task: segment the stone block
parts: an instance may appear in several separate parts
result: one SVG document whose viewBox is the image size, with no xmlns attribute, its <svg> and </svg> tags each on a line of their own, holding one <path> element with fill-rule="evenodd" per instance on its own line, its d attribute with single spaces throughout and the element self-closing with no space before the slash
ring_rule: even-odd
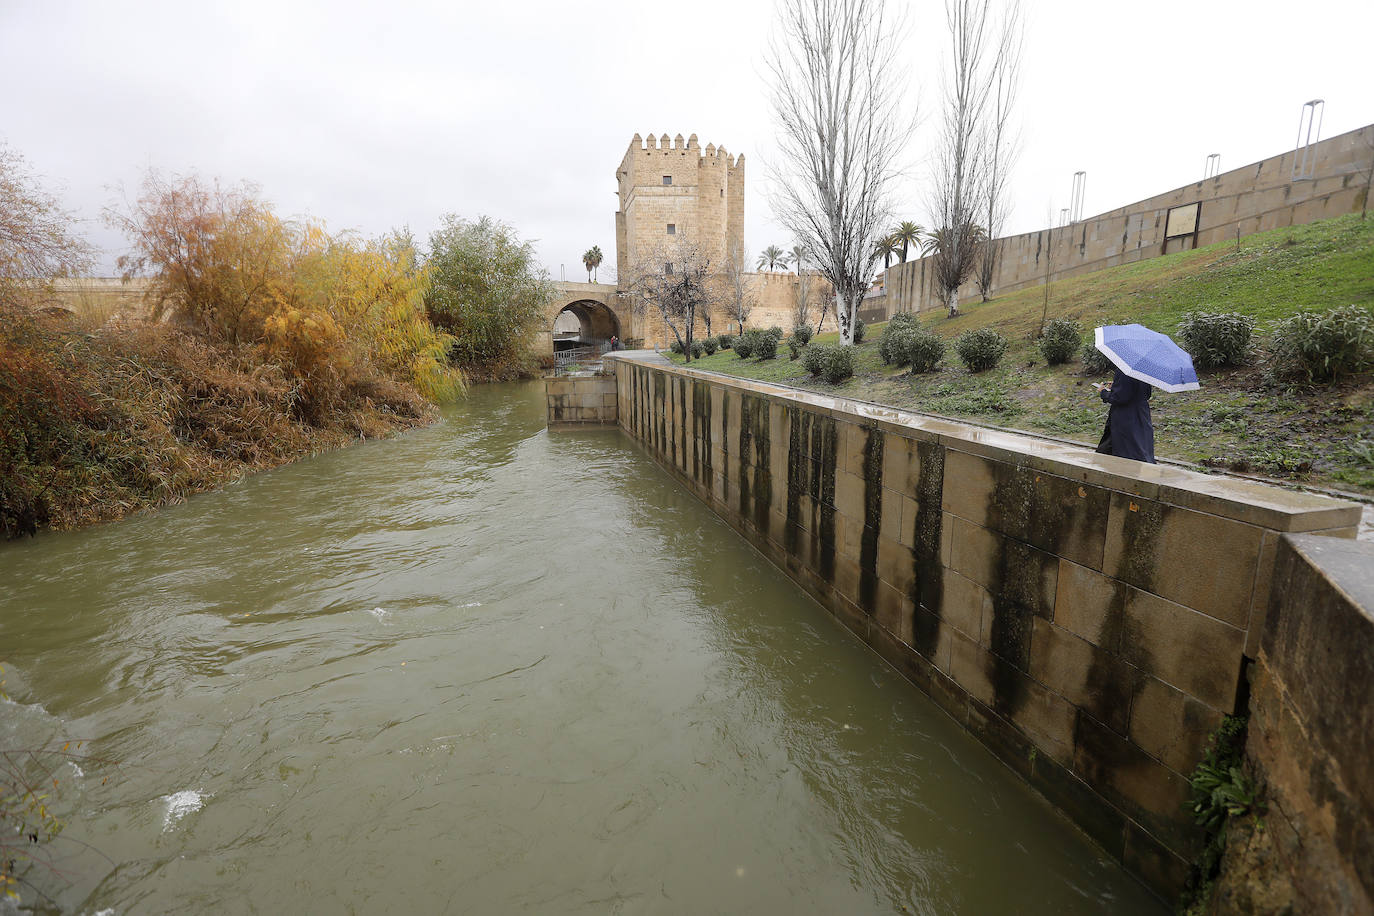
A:
<svg viewBox="0 0 1374 916">
<path fill-rule="evenodd" d="M 1119 626 L 1108 626 L 1112 614 L 1119 614 L 1124 608 L 1124 594 L 1120 589 L 1120 584 L 1096 571 L 1061 558 L 1056 582 L 1057 586 L 1053 620 L 1056 625 L 1109 651 L 1117 652 L 1120 641 Z"/>
<path fill-rule="evenodd" d="M 1122 735 L 1127 733 L 1133 699 L 1146 676 L 1119 657 L 1100 648 L 1051 623 L 1038 619 L 1034 623 L 1031 651 L 1030 674 L 1038 682 Z"/>
<path fill-rule="evenodd" d="M 961 725 L 967 725 L 968 717 L 968 697 L 966 692 L 945 673 L 937 669 L 931 669 L 929 683 L 930 687 L 929 696 L 948 715 Z"/>
<path fill-rule="evenodd" d="M 836 419 L 838 449 L 837 470 L 862 479 L 867 432 L 856 422 Z"/>
<path fill-rule="evenodd" d="M 956 628 L 973 641 L 982 641 L 982 622 L 990 612 L 991 599 L 986 590 L 971 580 L 951 570 L 946 570 L 942 577 L 942 590 L 940 610 L 941 617 L 945 624 Z"/>
<path fill-rule="evenodd" d="M 1132 585 L 1241 628 L 1247 627 L 1262 542 L 1263 530 L 1251 525 L 1124 494 L 1113 494 L 1102 571 Z"/>
<path fill-rule="evenodd" d="M 969 697 L 967 728 L 995 756 L 1024 778 L 1029 780 L 1036 751 L 1031 741 L 991 708 L 976 699 Z"/>
<path fill-rule="evenodd" d="M 874 618 L 876 625 L 906 642 L 910 641 L 912 630 L 911 617 L 914 606 L 906 596 L 884 583 L 879 583 L 876 592 Z"/>
<path fill-rule="evenodd" d="M 842 556 L 857 564 L 861 556 L 864 527 L 861 518 L 857 519 L 849 515 L 836 512 L 834 518 L 836 533 L 836 550 L 837 556 Z"/>
<path fill-rule="evenodd" d="M 1005 537 L 956 517 L 952 539 L 952 568 L 987 589 L 997 601 L 1017 605 L 1048 619 L 1052 617 L 1055 604 L 1059 561 L 1053 556 L 1014 539 Z"/>
<path fill-rule="evenodd" d="M 870 644 L 877 653 L 905 678 L 925 693 L 930 694 L 930 664 L 894 633 L 882 627 L 875 627 L 871 635 Z"/>
<path fill-rule="evenodd" d="M 992 462 L 979 456 L 949 448 L 945 455 L 942 510 L 967 520 L 976 525 L 985 527 L 988 519 L 988 501 L 995 489 Z"/>
<path fill-rule="evenodd" d="M 862 525 L 865 521 L 865 485 L 862 478 L 851 473 L 843 471 L 836 471 L 834 506 L 841 513 L 857 521 Z"/>
<path fill-rule="evenodd" d="M 912 458 L 912 444 L 910 440 L 900 435 L 890 434 L 885 437 L 883 461 L 883 485 L 901 494 L 915 494 L 917 490 L 917 464 Z"/>
<path fill-rule="evenodd" d="M 853 602 L 858 600 L 861 575 L 860 569 L 856 561 L 846 556 L 836 556 L 835 561 L 835 571 L 834 586 L 837 592 L 847 600 Z"/>
<path fill-rule="evenodd" d="M 901 508 L 899 529 L 897 539 L 900 543 L 909 548 L 914 546 L 914 534 L 919 506 L 916 499 L 904 494 L 901 498 Z"/>
<path fill-rule="evenodd" d="M 881 529 L 884 535 L 891 538 L 895 541 L 899 540 L 901 534 L 903 518 L 902 514 L 903 502 L 903 495 L 899 492 L 883 485 L 880 492 L 880 515 Z"/>
<path fill-rule="evenodd" d="M 947 674 L 973 698 L 989 706 L 994 705 L 995 691 L 993 676 L 994 666 L 999 663 L 994 657 L 974 641 L 948 625 L 942 628 L 942 638 L 948 638 L 950 658 Z"/>
<path fill-rule="evenodd" d="M 880 578 L 903 595 L 908 595 L 914 580 L 913 558 L 911 550 L 884 534 L 879 536 L 877 543 L 877 571 Z"/>
<path fill-rule="evenodd" d="M 1104 798 L 1172 849 L 1190 857 L 1200 836 L 1183 806 L 1190 793 L 1188 781 L 1182 776 L 1155 760 L 1125 738 L 1080 711 L 1075 722 L 1074 769 Z"/>
<path fill-rule="evenodd" d="M 1177 899 L 1184 889 L 1190 872 L 1190 863 L 1171 851 L 1148 832 L 1136 824 L 1127 822 L 1125 845 L 1122 857 L 1122 863 L 1128 871 L 1140 878 L 1153 890 L 1166 899 Z"/>
<path fill-rule="evenodd" d="M 1275 559 L 1279 536 L 1277 532 L 1266 530 L 1263 534 L 1257 565 L 1255 584 L 1246 627 L 1246 638 L 1245 655 L 1252 659 L 1257 657 L 1270 599 Z"/>
<path fill-rule="evenodd" d="M 1106 801 L 1067 766 L 1046 755 L 1037 755 L 1032 762 L 1031 784 L 1047 799 L 1082 829 L 1110 855 L 1120 860 L 1124 850 L 1124 832 L 1127 822 L 1125 816 Z"/>
<path fill-rule="evenodd" d="M 1007 711 L 1013 724 L 1028 737 L 1040 752 L 1065 765 L 1072 763 L 1076 711 L 1068 701 L 1021 673 L 1012 669 L 1003 673 L 1003 677 L 1013 679 L 1016 700 Z"/>
<path fill-rule="evenodd" d="M 1120 655 L 1133 665 L 1216 709 L 1233 710 L 1242 664 L 1245 639 L 1244 631 L 1208 616 L 1142 591 L 1126 587 Z"/>
<path fill-rule="evenodd" d="M 1153 757 L 1182 775 L 1189 776 L 1201 757 L 1208 737 L 1222 721 L 1223 713 L 1151 677 L 1143 677 L 1131 705 L 1129 736 L 1133 742 Z"/>
</svg>

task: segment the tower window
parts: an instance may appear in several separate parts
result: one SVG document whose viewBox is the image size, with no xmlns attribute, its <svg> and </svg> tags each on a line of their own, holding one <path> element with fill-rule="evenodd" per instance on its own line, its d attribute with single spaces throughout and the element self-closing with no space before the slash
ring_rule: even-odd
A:
<svg viewBox="0 0 1374 916">
<path fill-rule="evenodd" d="M 720 191 L 720 195 L 723 199 L 724 195 L 724 191 L 723 187 Z"/>
<path fill-rule="evenodd" d="M 663 175 L 662 178 L 662 186 L 671 186 L 673 182 L 672 181 L 672 175 Z"/>
<path fill-rule="evenodd" d="M 669 263 L 665 263 L 665 267 L 664 271 L 665 275 L 671 275 L 673 272 L 673 266 L 671 262 L 667 262 Z"/>
<path fill-rule="evenodd" d="M 676 235 L 676 228 L 675 224 L 667 224 L 666 229 L 666 235 Z"/>
</svg>

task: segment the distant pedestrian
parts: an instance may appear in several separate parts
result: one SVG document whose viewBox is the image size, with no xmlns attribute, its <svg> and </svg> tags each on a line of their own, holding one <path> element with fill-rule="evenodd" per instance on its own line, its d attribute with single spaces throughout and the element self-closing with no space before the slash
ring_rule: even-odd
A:
<svg viewBox="0 0 1374 916">
<path fill-rule="evenodd" d="M 1127 375 L 1118 369 L 1110 385 L 1095 384 L 1102 401 L 1110 405 L 1105 429 L 1096 452 L 1156 464 L 1154 452 L 1154 436 L 1149 402 L 1153 389 L 1151 385 Z"/>
<path fill-rule="evenodd" d="M 612 351 L 616 351 L 620 350 L 620 342 L 617 336 L 613 336 L 610 342 Z"/>
</svg>

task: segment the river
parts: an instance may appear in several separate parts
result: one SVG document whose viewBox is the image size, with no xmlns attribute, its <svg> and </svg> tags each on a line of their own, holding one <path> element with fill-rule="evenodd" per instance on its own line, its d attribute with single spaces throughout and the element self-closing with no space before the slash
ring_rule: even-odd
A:
<svg viewBox="0 0 1374 916">
<path fill-rule="evenodd" d="M 540 384 L 477 386 L 435 426 L 302 461 L 147 516 L 0 546 L 0 657 L 11 701 L 0 701 L 0 749 L 49 748 L 84 740 L 68 763 L 50 756 L 64 833 L 38 850 L 61 870 L 30 873 L 61 910 L 94 914 L 353 912 L 478 913 L 1164 913 L 1160 903 L 615 429 L 547 433 Z"/>
</svg>

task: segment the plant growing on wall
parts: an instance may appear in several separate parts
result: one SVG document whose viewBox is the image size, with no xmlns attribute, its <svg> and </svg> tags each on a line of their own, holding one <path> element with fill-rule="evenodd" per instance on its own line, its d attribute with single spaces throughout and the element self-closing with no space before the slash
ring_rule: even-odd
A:
<svg viewBox="0 0 1374 916">
<path fill-rule="evenodd" d="M 890 196 L 903 147 L 910 141 L 912 123 L 903 115 L 904 77 L 900 24 L 889 14 L 884 0 L 784 0 L 779 7 L 776 31 L 766 60 L 772 82 L 772 105 L 779 135 L 773 210 L 779 220 L 809 252 L 819 272 L 832 284 L 841 339 L 852 343 L 853 324 L 878 255 L 875 245 L 890 214 Z"/>
</svg>

